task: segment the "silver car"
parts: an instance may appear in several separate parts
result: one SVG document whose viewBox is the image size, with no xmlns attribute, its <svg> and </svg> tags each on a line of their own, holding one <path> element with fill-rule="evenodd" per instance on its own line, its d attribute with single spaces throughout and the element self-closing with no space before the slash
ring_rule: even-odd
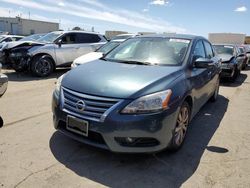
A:
<svg viewBox="0 0 250 188">
<path fill-rule="evenodd" d="M 70 66 L 74 59 L 82 55 L 86 54 L 95 50 L 108 41 L 100 34 L 95 33 L 91 32 L 77 31 L 57 31 L 49 33 L 35 42 L 31 42 L 26 44 L 19 47 L 13 48 L 10 53 L 10 57 L 12 66 L 16 71 L 20 71 L 29 70 L 36 76 L 48 76 L 57 67 L 61 67 Z"/>
</svg>

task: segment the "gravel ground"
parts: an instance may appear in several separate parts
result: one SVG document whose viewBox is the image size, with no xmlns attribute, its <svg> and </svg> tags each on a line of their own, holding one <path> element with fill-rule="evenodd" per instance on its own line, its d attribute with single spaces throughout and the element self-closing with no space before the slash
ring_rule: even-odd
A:
<svg viewBox="0 0 250 188">
<path fill-rule="evenodd" d="M 59 70 L 47 79 L 39 79 L 23 74 L 18 74 L 8 70 L 3 71 L 8 75 L 10 80 L 7 92 L 0 100 L 0 113 L 6 123 L 0 130 L 0 187 L 102 187 L 181 187 L 250 187 L 250 69 L 243 72 L 236 82 L 232 84 L 225 81 L 221 83 L 219 100 L 215 103 L 207 103 L 196 116 L 191 123 L 185 144 L 177 153 L 171 153 L 167 151 L 156 154 L 146 155 L 126 155 L 116 154 L 87 146 L 70 139 L 55 131 L 52 123 L 51 102 L 52 92 L 55 86 L 56 78 L 68 70 Z"/>
</svg>

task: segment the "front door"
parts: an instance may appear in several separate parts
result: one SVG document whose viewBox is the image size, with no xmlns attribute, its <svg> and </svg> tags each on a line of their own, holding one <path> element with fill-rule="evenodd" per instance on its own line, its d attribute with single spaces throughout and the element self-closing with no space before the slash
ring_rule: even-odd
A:
<svg viewBox="0 0 250 188">
<path fill-rule="evenodd" d="M 60 40 L 61 40 L 61 45 L 55 45 L 55 50 L 57 62 L 57 65 L 64 65 L 72 63 L 79 55 L 78 51 L 79 49 L 79 45 L 80 45 L 77 41 L 76 34 L 74 33 L 66 33 L 66 34 L 62 36 Z"/>
</svg>

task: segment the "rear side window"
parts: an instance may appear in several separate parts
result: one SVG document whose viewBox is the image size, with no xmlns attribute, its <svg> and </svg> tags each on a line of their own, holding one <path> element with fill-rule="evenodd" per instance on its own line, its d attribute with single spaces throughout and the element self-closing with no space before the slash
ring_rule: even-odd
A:
<svg viewBox="0 0 250 188">
<path fill-rule="evenodd" d="M 101 39 L 98 35 L 94 34 L 90 34 L 86 33 L 82 34 L 79 33 L 77 34 L 78 38 L 78 43 L 96 43 L 100 41 L 101 41 Z"/>
<path fill-rule="evenodd" d="M 212 47 L 208 42 L 204 41 L 204 44 L 206 52 L 206 57 L 210 59 L 213 57 L 214 57 L 214 55 Z"/>
<path fill-rule="evenodd" d="M 194 54 L 193 52 L 194 56 L 201 57 L 205 58 L 206 57 L 205 52 L 204 46 L 201 40 L 199 41 L 198 41 L 195 47 L 194 52 Z"/>
</svg>

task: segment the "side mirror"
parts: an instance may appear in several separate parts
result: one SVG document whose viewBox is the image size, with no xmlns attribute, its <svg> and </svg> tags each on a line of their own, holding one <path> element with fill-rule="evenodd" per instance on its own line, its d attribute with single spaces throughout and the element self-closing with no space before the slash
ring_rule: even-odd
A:
<svg viewBox="0 0 250 188">
<path fill-rule="evenodd" d="M 60 48 L 62 44 L 62 39 L 58 40 L 56 43 Z"/>
<path fill-rule="evenodd" d="M 211 60 L 207 58 L 200 57 L 194 60 L 194 67 L 199 68 L 207 68 L 214 65 L 212 60 Z"/>
</svg>

